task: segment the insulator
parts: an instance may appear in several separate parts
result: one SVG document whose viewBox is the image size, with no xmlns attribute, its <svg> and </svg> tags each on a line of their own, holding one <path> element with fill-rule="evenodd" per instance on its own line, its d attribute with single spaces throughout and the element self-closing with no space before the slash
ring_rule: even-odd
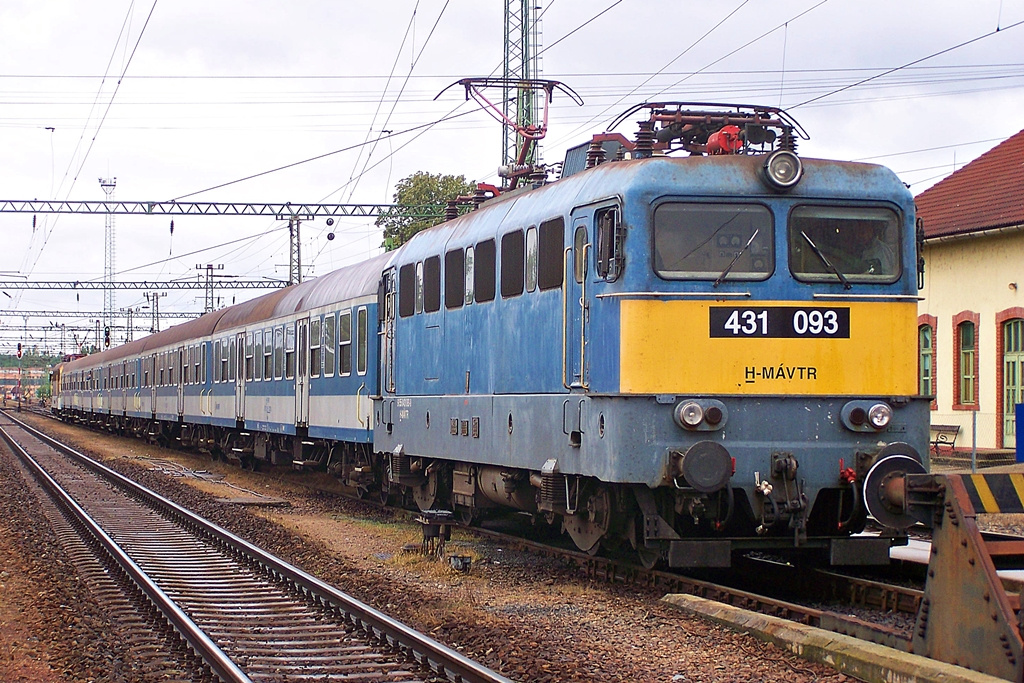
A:
<svg viewBox="0 0 1024 683">
<path fill-rule="evenodd" d="M 597 166 L 605 161 L 605 152 L 603 148 L 602 143 L 596 140 L 592 140 L 588 149 L 586 159 L 586 168 L 591 168 Z"/>
<path fill-rule="evenodd" d="M 636 136 L 635 144 L 635 148 L 633 152 L 633 157 L 638 159 L 651 157 L 653 154 L 653 148 L 655 137 L 653 121 L 644 121 L 639 123 L 639 129 Z"/>
<path fill-rule="evenodd" d="M 785 127 L 779 140 L 778 149 L 784 150 L 796 153 L 798 142 L 796 137 L 790 127 Z"/>
</svg>

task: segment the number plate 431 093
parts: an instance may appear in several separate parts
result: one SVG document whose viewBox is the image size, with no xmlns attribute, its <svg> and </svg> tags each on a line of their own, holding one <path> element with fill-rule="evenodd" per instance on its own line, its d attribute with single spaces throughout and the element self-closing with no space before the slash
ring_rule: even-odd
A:
<svg viewBox="0 0 1024 683">
<path fill-rule="evenodd" d="M 783 307 L 779 306 L 753 307 L 709 307 L 710 338 L 850 338 L 850 312 L 848 307 Z"/>
</svg>

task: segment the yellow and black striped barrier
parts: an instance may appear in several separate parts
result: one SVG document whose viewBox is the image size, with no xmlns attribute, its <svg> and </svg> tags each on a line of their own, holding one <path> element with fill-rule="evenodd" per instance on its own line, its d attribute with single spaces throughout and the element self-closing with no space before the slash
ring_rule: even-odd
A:
<svg viewBox="0 0 1024 683">
<path fill-rule="evenodd" d="M 976 513 L 1024 513 L 1024 473 L 988 473 L 984 474 L 962 475 L 965 490 Z"/>
</svg>

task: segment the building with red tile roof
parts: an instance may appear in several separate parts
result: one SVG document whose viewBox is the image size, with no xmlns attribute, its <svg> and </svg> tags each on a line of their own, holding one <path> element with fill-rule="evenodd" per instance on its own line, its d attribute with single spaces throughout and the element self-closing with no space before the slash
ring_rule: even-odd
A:
<svg viewBox="0 0 1024 683">
<path fill-rule="evenodd" d="M 924 227 L 925 284 L 919 306 L 920 391 L 935 395 L 932 423 L 960 425 L 962 436 L 957 445 L 969 448 L 975 438 L 979 448 L 1013 448 L 1016 442 L 1015 405 L 1024 401 L 1024 269 L 1024 129 L 916 197 L 917 210 Z"/>
</svg>

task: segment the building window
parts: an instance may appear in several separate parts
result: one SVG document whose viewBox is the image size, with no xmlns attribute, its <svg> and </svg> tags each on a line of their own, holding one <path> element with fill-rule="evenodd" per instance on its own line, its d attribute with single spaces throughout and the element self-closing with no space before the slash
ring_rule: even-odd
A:
<svg viewBox="0 0 1024 683">
<path fill-rule="evenodd" d="M 977 403 L 977 372 L 976 368 L 977 350 L 976 327 L 972 321 L 966 321 L 959 324 L 957 328 L 957 337 L 959 368 L 958 377 L 958 404 L 963 405 L 973 405 Z"/>
<path fill-rule="evenodd" d="M 935 395 L 934 380 L 934 329 L 929 325 L 920 325 L 919 330 L 919 394 L 923 396 L 931 396 Z"/>
</svg>

